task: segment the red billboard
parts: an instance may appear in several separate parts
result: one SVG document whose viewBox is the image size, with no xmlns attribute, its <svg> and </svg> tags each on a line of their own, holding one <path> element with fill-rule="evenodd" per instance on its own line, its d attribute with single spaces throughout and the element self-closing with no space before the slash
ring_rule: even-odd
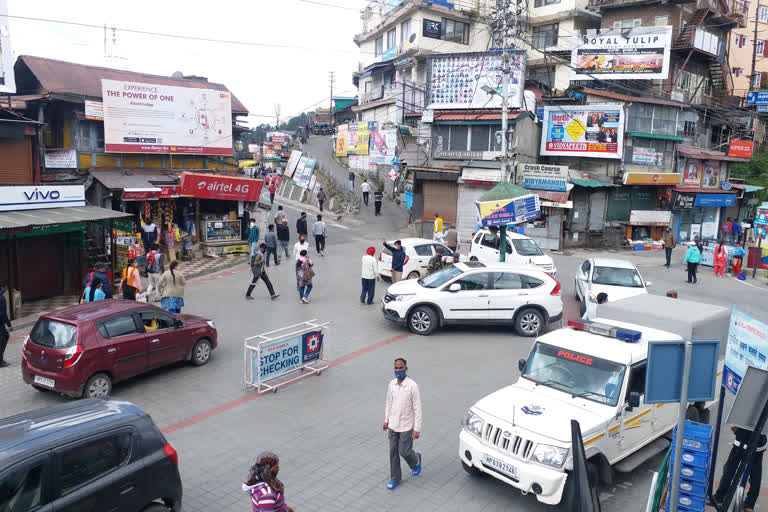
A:
<svg viewBox="0 0 768 512">
<path fill-rule="evenodd" d="M 734 157 L 747 158 L 751 158 L 753 150 L 753 141 L 735 140 L 731 140 L 729 145 L 728 156 Z"/>
<path fill-rule="evenodd" d="M 184 172 L 181 181 L 181 195 L 191 197 L 208 199 L 258 202 L 263 184 L 263 180 L 248 178 Z"/>
</svg>

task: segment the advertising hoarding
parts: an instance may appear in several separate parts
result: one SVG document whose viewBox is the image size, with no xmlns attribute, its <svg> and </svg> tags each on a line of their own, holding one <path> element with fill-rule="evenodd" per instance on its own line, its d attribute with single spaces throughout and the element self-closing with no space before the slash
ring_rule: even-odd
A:
<svg viewBox="0 0 768 512">
<path fill-rule="evenodd" d="M 729 144 L 728 156 L 735 157 L 747 158 L 751 158 L 753 151 L 753 141 L 737 140 L 731 140 Z"/>
<path fill-rule="evenodd" d="M 370 131 L 371 127 L 369 122 L 359 122 L 357 128 L 357 138 L 356 149 L 355 154 L 360 155 L 368 155 L 369 151 L 369 145 Z"/>
<path fill-rule="evenodd" d="M 700 160 L 690 159 L 685 159 L 682 187 L 700 187 L 701 181 L 702 162 Z"/>
<path fill-rule="evenodd" d="M 381 165 L 390 164 L 395 156 L 395 151 L 397 147 L 397 132 L 394 130 L 375 130 L 371 132 L 370 141 L 370 152 L 369 165 Z"/>
<path fill-rule="evenodd" d="M 6 93 L 15 94 L 16 90 L 14 72 L 14 67 L 15 61 L 11 46 L 9 28 L 8 7 L 7 0 L 0 0 L 0 93 Z"/>
<path fill-rule="evenodd" d="M 725 356 L 725 365 L 723 371 L 723 385 L 735 395 L 746 372 L 747 367 L 751 366 L 764 370 L 768 370 L 768 324 L 761 321 L 734 307 L 731 313 L 728 334 L 728 339 Z"/>
<path fill-rule="evenodd" d="M 625 37 L 626 32 L 619 29 L 611 29 L 600 33 L 586 34 L 579 39 L 575 38 L 576 43 L 571 53 L 571 64 L 575 80 L 650 79 L 668 79 L 672 30 L 671 25 L 661 27 L 633 27 Z"/>
<path fill-rule="evenodd" d="M 640 147 L 636 146 L 632 148 L 632 163 L 637 165 L 654 166 L 662 167 L 664 163 L 664 154 L 651 147 Z"/>
<path fill-rule="evenodd" d="M 347 155 L 352 155 L 356 154 L 357 144 L 357 139 L 358 123 L 350 123 L 348 126 L 347 136 L 348 134 L 347 151 Z"/>
<path fill-rule="evenodd" d="M 348 124 L 340 125 L 337 128 L 336 149 L 335 147 L 336 155 L 342 157 L 347 156 L 348 152 Z"/>
<path fill-rule="evenodd" d="M 181 182 L 181 195 L 191 197 L 207 199 L 230 200 L 253 202 L 258 201 L 263 184 L 263 180 L 247 178 L 197 173 L 183 172 Z"/>
<path fill-rule="evenodd" d="M 721 161 L 707 160 L 702 162 L 701 188 L 719 188 L 719 180 Z"/>
<path fill-rule="evenodd" d="M 102 79 L 102 87 L 104 110 L 105 147 L 107 152 L 138 153 L 156 153 L 214 155 L 232 155 L 232 128 L 231 95 L 228 91 L 160 85 Z"/>
<path fill-rule="evenodd" d="M 498 226 L 522 223 L 537 219 L 540 215 L 540 200 L 538 194 L 531 194 L 512 199 L 491 201 L 476 201 L 475 203 L 483 226 Z"/>
<path fill-rule="evenodd" d="M 540 153 L 543 155 L 622 159 L 623 154 L 624 114 L 621 104 L 591 104 L 580 106 L 545 106 Z"/>
<path fill-rule="evenodd" d="M 316 159 L 302 156 L 298 164 L 295 172 L 293 176 L 293 182 L 295 185 L 305 189 L 309 187 L 316 163 Z"/>
<path fill-rule="evenodd" d="M 84 107 L 85 111 L 84 115 L 85 119 L 103 121 L 104 119 L 104 110 L 102 102 L 89 100 L 84 100 Z"/>
<path fill-rule="evenodd" d="M 302 155 L 302 152 L 297 150 L 292 150 L 285 169 L 284 175 L 288 178 L 292 177 L 297 167 Z"/>
<path fill-rule="evenodd" d="M 563 166 L 545 165 L 541 164 L 520 163 L 517 165 L 516 184 L 528 189 L 563 192 L 567 191 L 568 166 Z"/>
<path fill-rule="evenodd" d="M 0 211 L 9 211 L 67 207 L 80 206 L 85 206 L 85 191 L 83 185 L 58 185 L 54 186 L 22 186 L 0 187 Z"/>
<path fill-rule="evenodd" d="M 488 109 L 501 107 L 502 69 L 502 61 L 501 52 L 486 52 L 430 55 L 427 59 L 427 109 L 462 109 L 475 108 Z M 523 104 L 523 96 L 526 61 L 526 52 L 514 50 L 509 52 L 510 70 L 507 85 L 507 99 L 510 108 L 521 108 Z M 496 94 L 489 94 L 488 90 L 496 91 Z"/>
</svg>

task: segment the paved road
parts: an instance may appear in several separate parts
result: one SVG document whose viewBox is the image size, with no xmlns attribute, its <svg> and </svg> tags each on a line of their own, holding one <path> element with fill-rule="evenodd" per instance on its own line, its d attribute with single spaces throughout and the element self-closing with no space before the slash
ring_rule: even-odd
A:
<svg viewBox="0 0 768 512">
<path fill-rule="evenodd" d="M 378 246 L 381 236 L 397 236 L 399 228 L 395 216 L 348 229 L 331 225 L 326 258 L 315 257 L 317 275 L 310 305 L 299 305 L 291 264 L 267 269 L 281 297 L 273 303 L 262 286 L 255 291 L 256 301 L 242 299 L 249 275 L 244 267 L 192 281 L 187 290 L 185 311 L 216 319 L 221 342 L 208 365 L 198 368 L 180 364 L 115 386 L 114 397 L 135 402 L 149 412 L 179 453 L 184 489 L 184 511 L 245 511 L 250 506 L 239 486 L 256 454 L 268 448 L 281 456 L 281 477 L 286 484 L 288 502 L 298 510 L 541 511 L 552 509 L 491 478 L 472 478 L 460 468 L 457 455 L 459 425 L 465 410 L 481 397 L 514 381 L 518 376 L 516 360 L 527 355 L 532 341 L 513 335 L 508 328 L 447 328 L 429 337 L 414 336 L 383 319 L 377 306 L 363 306 L 359 301 L 359 259 L 368 245 Z M 307 378 L 275 393 L 261 395 L 243 389 L 243 338 L 313 318 L 333 322 L 327 336 L 327 354 L 333 366 L 320 376 Z M 388 478 L 386 436 L 380 431 L 386 384 L 392 377 L 392 359 L 407 357 L 410 374 L 421 386 L 425 413 L 423 437 L 415 445 L 424 455 L 424 471 L 420 478 L 409 478 L 393 493 L 383 487 Z M 683 298 L 725 305 L 736 304 L 768 320 L 764 307 L 767 292 L 729 279 L 717 280 L 705 270 L 697 287 L 686 286 L 682 269 L 663 269 L 660 256 L 638 259 L 642 273 L 654 283 L 652 290 L 658 294 L 675 287 Z M 18 340 L 7 349 L 12 367 L 0 370 L 0 392 L 3 416 L 66 400 L 51 393 L 41 393 L 22 383 L 19 370 L 20 344 Z M 651 472 L 661 463 L 657 457 L 630 475 L 619 475 L 615 485 L 601 489 L 604 511 L 635 511 L 643 508 Z M 567 312 L 575 314 L 572 277 L 583 256 L 556 256 Z M 297 213 L 288 208 L 291 227 Z"/>
</svg>

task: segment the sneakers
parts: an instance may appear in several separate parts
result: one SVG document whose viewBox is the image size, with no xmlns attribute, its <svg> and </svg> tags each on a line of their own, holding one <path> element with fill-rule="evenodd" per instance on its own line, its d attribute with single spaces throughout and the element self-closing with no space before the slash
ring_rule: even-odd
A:
<svg viewBox="0 0 768 512">
<path fill-rule="evenodd" d="M 247 300 L 255 300 L 254 297 L 250 296 L 251 295 L 246 295 L 245 298 Z"/>
<path fill-rule="evenodd" d="M 275 295 L 270 296 L 271 300 L 275 300 L 276 299 L 280 296 L 279 294 L 275 294 Z"/>
<path fill-rule="evenodd" d="M 309 304 L 310 302 L 307 298 L 303 297 L 300 301 L 300 302 L 305 304 Z"/>
<path fill-rule="evenodd" d="M 0 360 L 0 368 L 7 367 L 11 365 L 6 361 L 2 360 L 1 362 Z"/>
</svg>

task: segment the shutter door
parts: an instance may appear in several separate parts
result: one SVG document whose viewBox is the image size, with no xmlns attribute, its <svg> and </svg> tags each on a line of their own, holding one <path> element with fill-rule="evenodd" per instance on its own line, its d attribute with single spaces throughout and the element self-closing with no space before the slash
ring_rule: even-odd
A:
<svg viewBox="0 0 768 512">
<path fill-rule="evenodd" d="M 585 189 L 577 188 L 573 192 L 574 207 L 571 214 L 571 221 L 570 228 L 571 232 L 578 232 L 585 231 L 587 226 L 587 218 L 589 194 Z"/>
<path fill-rule="evenodd" d="M 57 265 L 51 265 L 51 261 L 60 262 L 66 261 L 66 235 L 49 235 L 47 236 L 37 236 L 21 239 L 18 246 L 19 264 L 19 283 L 23 301 L 50 297 L 65 291 L 63 274 Z"/>
<path fill-rule="evenodd" d="M 590 194 L 590 202 L 591 200 L 589 219 L 588 230 L 598 232 L 603 231 L 607 198 L 607 193 L 603 190 L 595 191 Z"/>
<path fill-rule="evenodd" d="M 428 223 L 434 220 L 434 215 L 437 211 L 443 219 L 444 224 L 451 224 L 456 222 L 456 211 L 458 199 L 458 184 L 454 182 L 438 181 L 423 181 L 423 188 L 424 206 L 422 220 Z M 428 231 L 430 239 L 432 231 L 431 226 Z"/>
<path fill-rule="evenodd" d="M 33 181 L 33 162 L 30 138 L 26 137 L 22 138 L 0 138 L 0 174 L 0 183 L 9 184 L 17 184 L 22 183 L 31 184 Z"/>
<path fill-rule="evenodd" d="M 475 203 L 481 196 L 490 189 L 486 187 L 468 187 L 460 184 L 459 189 L 459 195 L 457 217 L 457 229 L 461 237 L 462 241 L 466 242 L 470 240 L 478 219 L 478 212 Z"/>
<path fill-rule="evenodd" d="M 608 195 L 607 215 L 606 220 L 611 221 L 629 221 L 631 208 L 630 195 L 630 187 L 613 187 Z"/>
</svg>

